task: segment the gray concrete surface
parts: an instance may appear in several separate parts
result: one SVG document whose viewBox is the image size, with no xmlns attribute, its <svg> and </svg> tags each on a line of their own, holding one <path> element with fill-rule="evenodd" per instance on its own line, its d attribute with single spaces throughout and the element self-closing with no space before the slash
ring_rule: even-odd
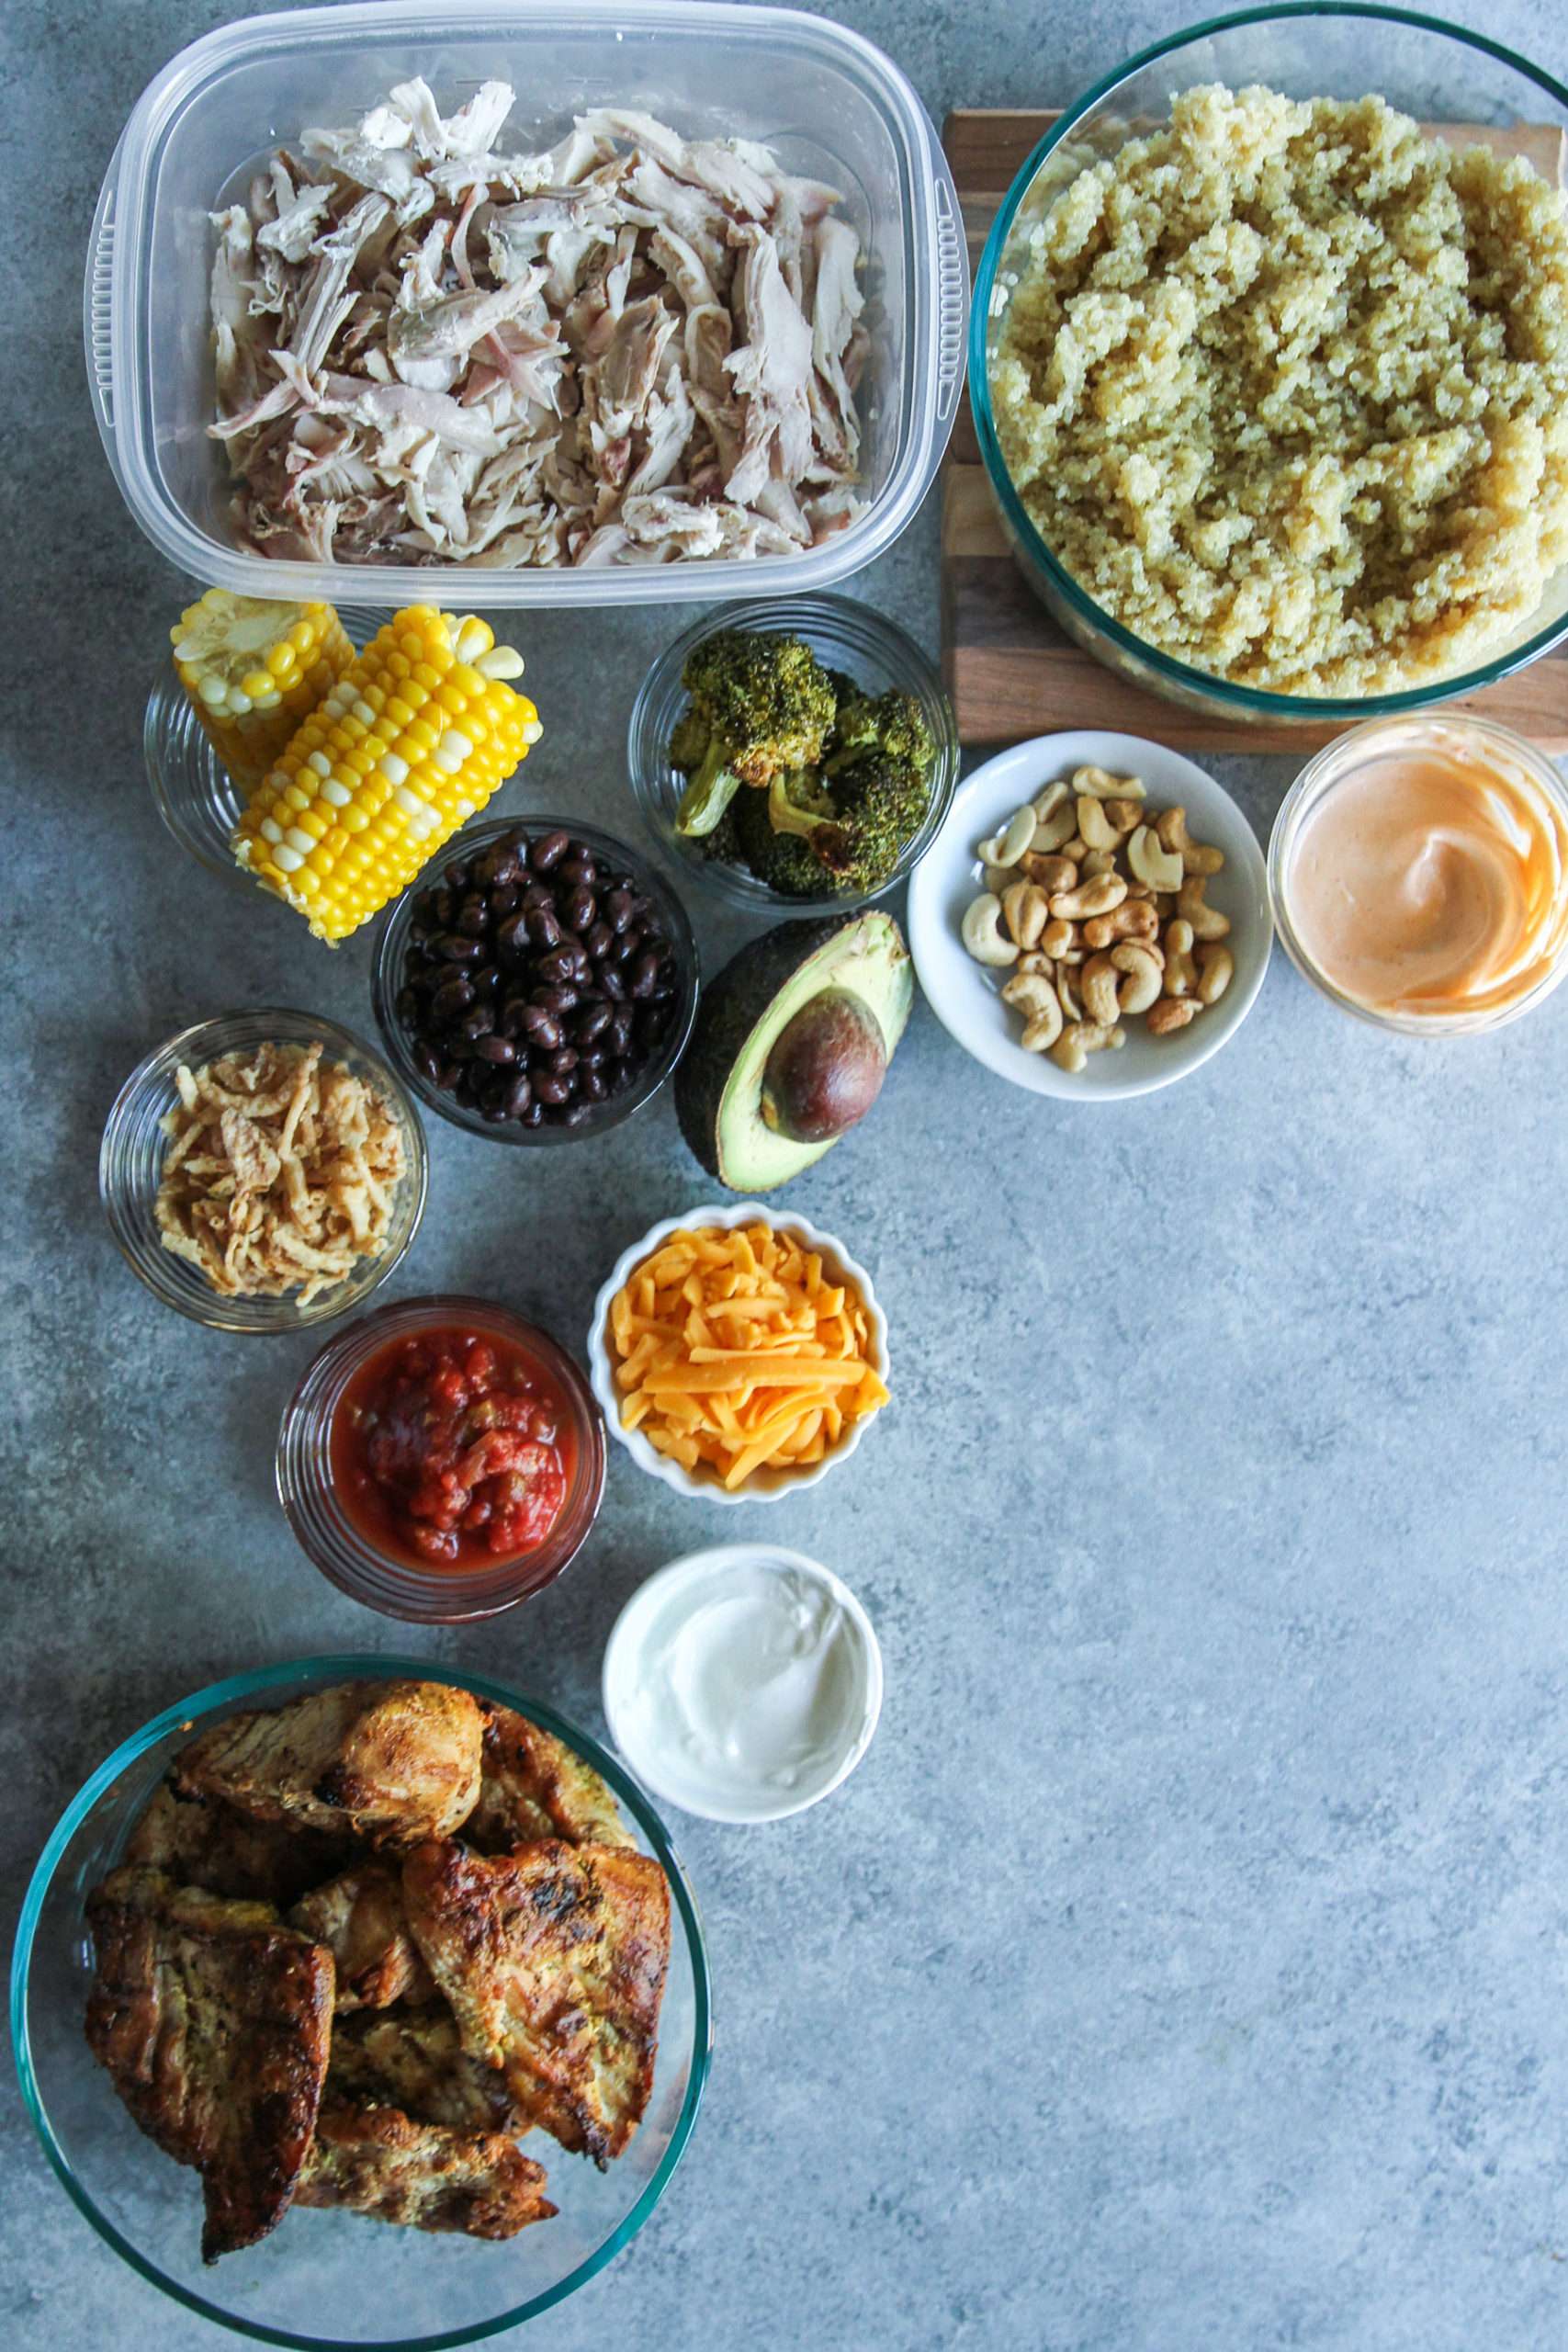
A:
<svg viewBox="0 0 1568 2352">
<path fill-rule="evenodd" d="M 835 1563 L 873 1608 L 887 1657 L 887 1711 L 867 1764 L 839 1796 L 797 1822 L 750 1833 L 677 1824 L 711 1932 L 718 2043 L 705 2112 L 667 2201 L 630 2254 L 532 2335 L 542 2352 L 671 2352 L 740 2340 L 789 2352 L 1546 2352 L 1568 2325 L 1563 1349 L 1568 999 L 1495 1042 L 1424 1050 L 1337 1021 L 1277 956 L 1257 1012 L 1224 1057 L 1171 1093 L 1091 1114 L 1033 1102 L 968 1063 L 922 1008 L 871 1125 L 788 1194 L 872 1261 L 895 1333 L 897 1400 L 851 1470 L 768 1525 Z M 628 1591 L 714 1524 L 617 1459 L 592 1543 L 550 1596 L 486 1632 L 423 1638 L 338 1599 L 294 1549 L 269 1488 L 276 1417 L 310 1345 L 204 1336 L 157 1307 L 117 1260 L 94 1198 L 96 1134 L 117 1082 L 144 1047 L 194 1016 L 280 995 L 367 1025 L 367 944 L 327 956 L 284 911 L 234 899 L 165 847 L 139 763 L 140 711 L 182 586 L 142 543 L 114 493 L 87 414 L 78 340 L 80 263 L 98 179 L 136 93 L 173 50 L 229 13 L 209 0 L 15 0 L 7 14 L 4 515 L 6 1121 L 2 1857 L 8 1927 L 48 1827 L 93 1765 L 152 1710 L 222 1670 L 332 1646 L 410 1646 L 518 1678 L 594 1725 L 603 1638 Z M 629 1237 L 707 1191 L 663 1105 L 593 1150 L 536 1163 L 434 1126 L 430 1214 L 394 1292 L 467 1286 L 525 1304 L 575 1342 L 601 1273 Z M 0 2090 L 0 2341 L 12 2352 L 211 2352 L 219 2338 L 131 2277 L 61 2195 L 8 2080 Z M 837 10 L 898 56 L 931 107 L 1060 101 L 1184 13 L 1177 6 L 870 0 Z M 630 828 L 620 748 L 629 700 L 673 617 L 530 624 L 524 637 L 547 738 L 507 806 L 564 803 Z M 935 641 L 935 505 L 859 590 Z M 1564 73 L 1568 45 L 1556 0 L 1472 0 L 1461 13 Z M 1264 832 L 1290 768 L 1242 760 L 1225 769 Z M 699 910 L 710 954 L 739 936 Z"/>
</svg>

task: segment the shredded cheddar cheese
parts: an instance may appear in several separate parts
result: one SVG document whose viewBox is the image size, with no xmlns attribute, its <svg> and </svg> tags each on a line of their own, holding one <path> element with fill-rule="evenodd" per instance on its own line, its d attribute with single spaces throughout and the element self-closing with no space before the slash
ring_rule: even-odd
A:
<svg viewBox="0 0 1568 2352">
<path fill-rule="evenodd" d="M 680 1229 L 635 1269 L 610 1305 L 608 1337 L 625 1429 L 639 1429 L 655 1448 L 697 1476 L 705 1467 L 731 1492 L 761 1472 L 784 1476 L 820 1462 L 851 1425 L 888 1401 L 863 1300 L 851 1282 L 832 1279 L 820 1257 L 790 1234 L 759 1224 L 742 1228 Z"/>
</svg>

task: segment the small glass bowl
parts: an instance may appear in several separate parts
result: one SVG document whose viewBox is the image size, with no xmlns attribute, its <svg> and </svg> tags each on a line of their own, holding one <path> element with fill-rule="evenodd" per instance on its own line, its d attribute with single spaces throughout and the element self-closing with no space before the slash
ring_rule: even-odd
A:
<svg viewBox="0 0 1568 2352">
<path fill-rule="evenodd" d="M 1421 1014 L 1372 1008 L 1348 995 L 1325 975 L 1307 952 L 1292 917 L 1290 895 L 1292 860 L 1306 820 L 1348 773 L 1392 748 L 1417 752 L 1467 741 L 1509 758 L 1548 801 L 1563 833 L 1568 836 L 1568 786 L 1553 765 L 1529 741 L 1495 722 L 1465 715 L 1435 713 L 1430 716 L 1374 719 L 1337 737 L 1306 764 L 1288 792 L 1273 824 L 1268 853 L 1269 889 L 1277 933 L 1296 969 L 1330 1001 L 1359 1020 L 1387 1031 L 1425 1037 L 1472 1035 L 1498 1029 L 1540 1004 L 1568 973 L 1568 935 L 1559 942 L 1555 955 L 1534 986 L 1510 1005 L 1445 1014 Z M 1560 902 L 1568 892 L 1567 873 L 1560 882 Z M 1559 907 L 1567 932 L 1568 907 Z"/>
<path fill-rule="evenodd" d="M 349 1031 L 321 1017 L 286 1008 L 260 1008 L 223 1015 L 188 1027 L 146 1056 L 124 1081 L 107 1114 L 100 1148 L 98 1190 L 112 1236 L 134 1272 L 160 1301 L 210 1329 L 245 1334 L 289 1332 L 321 1323 L 363 1304 L 389 1277 L 412 1244 L 424 1209 L 429 1162 L 422 1125 L 413 1101 L 380 1056 Z M 327 1056 L 378 1088 L 398 1117 L 402 1127 L 406 1165 L 382 1253 L 361 1260 L 345 1280 L 302 1306 L 294 1295 L 226 1298 L 212 1289 L 197 1268 L 163 1248 L 154 1213 L 165 1145 L 160 1122 L 178 1100 L 174 1073 L 181 1064 L 197 1069 L 223 1056 L 254 1048 L 265 1042 L 322 1046 Z"/>
<path fill-rule="evenodd" d="M 603 1415 L 586 1380 L 572 1359 L 545 1332 L 502 1306 L 469 1296 L 437 1295 L 387 1305 L 333 1337 L 312 1360 L 282 1417 L 276 1459 L 277 1493 L 295 1536 L 312 1563 L 346 1595 L 389 1616 L 421 1623 L 454 1623 L 491 1617 L 532 1596 L 555 1580 L 581 1548 L 597 1515 L 605 1480 L 606 1445 Z M 372 1355 L 392 1340 L 454 1324 L 494 1334 L 532 1354 L 555 1381 L 568 1408 L 576 1444 L 575 1472 L 555 1524 L 543 1543 L 517 1556 L 460 1570 L 423 1572 L 375 1547 L 343 1508 L 333 1478 L 330 1435 L 333 1414 L 348 1383 Z"/>
<path fill-rule="evenodd" d="M 649 670 L 634 707 L 628 729 L 627 756 L 630 778 L 645 823 L 655 841 L 705 888 L 752 913 L 807 915 L 839 912 L 883 896 L 906 876 L 937 836 L 957 785 L 960 752 L 955 720 L 937 671 L 908 633 L 873 608 L 835 595 L 757 602 L 712 612 L 673 641 Z M 921 707 L 935 747 L 928 812 L 885 883 L 874 893 L 825 891 L 818 899 L 797 899 L 774 892 L 745 870 L 705 856 L 702 842 L 679 833 L 675 820 L 687 780 L 667 757 L 671 733 L 689 705 L 682 673 L 691 653 L 714 634 L 727 629 L 794 634 L 804 639 L 825 665 L 846 672 L 872 695 L 897 688 L 912 695 Z"/>
<path fill-rule="evenodd" d="M 1039 223 L 1085 168 L 1111 161 L 1125 143 L 1168 123 L 1172 96 L 1197 85 L 1218 83 L 1236 91 L 1259 84 L 1295 98 L 1361 98 L 1371 89 L 1419 120 L 1501 130 L 1529 126 L 1551 133 L 1568 130 L 1568 87 L 1483 32 L 1401 7 L 1350 0 L 1300 0 L 1300 5 L 1249 8 L 1184 27 L 1120 63 L 1057 117 L 1014 178 L 994 220 L 976 272 L 969 331 L 968 390 L 980 453 L 1006 536 L 1024 579 L 1067 636 L 1111 670 L 1145 691 L 1207 716 L 1280 728 L 1344 723 L 1429 707 L 1481 689 L 1526 667 L 1568 638 L 1568 565 L 1558 567 L 1536 609 L 1512 627 L 1487 658 L 1441 679 L 1401 691 L 1355 697 L 1315 697 L 1245 685 L 1190 665 L 1130 629 L 1095 601 L 1048 545 L 1013 483 L 998 439 L 991 395 L 991 360 L 1005 330 L 1010 300 Z"/>
<path fill-rule="evenodd" d="M 672 1072 L 685 1049 L 695 1019 L 700 977 L 698 950 L 685 910 L 663 876 L 649 861 L 574 815 L 533 813 L 468 826 L 446 845 L 446 863 L 479 854 L 521 832 L 535 840 L 558 829 L 566 831 L 603 859 L 631 876 L 638 893 L 653 901 L 673 952 L 678 978 L 677 1009 L 663 1040 L 635 1084 L 604 1101 L 580 1127 L 546 1125 L 528 1130 L 512 1122 L 493 1123 L 435 1086 L 414 1061 L 411 1040 L 395 1010 L 403 980 L 414 903 L 423 889 L 440 884 L 442 868 L 434 866 L 404 892 L 381 919 L 371 978 L 376 1022 L 397 1071 L 419 1099 L 453 1125 L 488 1140 L 525 1147 L 569 1145 L 592 1139 L 621 1125 L 651 1100 Z"/>
<path fill-rule="evenodd" d="M 220 761 L 170 662 L 165 660 L 149 695 L 143 723 L 143 753 L 152 794 L 162 822 L 177 844 L 209 873 L 243 890 L 254 893 L 258 883 L 235 862 L 230 843 L 248 798 Z M 388 613 L 365 607 L 338 605 L 338 617 L 357 650 L 376 636 Z"/>
<path fill-rule="evenodd" d="M 436 2352 L 502 2335 L 560 2304 L 625 2250 L 662 2199 L 696 2120 L 712 2054 L 710 1978 L 698 1906 L 679 1856 L 654 1804 L 616 1757 L 554 1711 L 497 1679 L 423 1658 L 368 1654 L 310 1657 L 241 1673 L 168 1705 L 110 1753 L 70 1803 L 43 1849 L 24 1899 L 11 1962 L 10 2035 L 27 2111 L 52 2170 L 81 2215 L 131 2271 L 186 2310 L 251 2340 L 334 2352 Z M 412 2229 L 384 2230 L 350 2212 L 295 2211 L 262 2243 L 213 2267 L 199 2259 L 201 2193 L 194 2173 L 161 2156 L 131 2120 L 88 2047 L 82 2025 L 94 1967 L 84 1907 L 88 1891 L 120 1862 L 129 1833 L 178 1751 L 216 1722 L 240 1712 L 276 1708 L 340 1683 L 406 1678 L 448 1683 L 522 1713 L 563 1741 L 606 1781 L 626 1813 L 638 1849 L 656 1857 L 671 1885 L 671 1946 L 650 2099 L 626 2153 L 604 2172 L 536 2139 L 528 2147 L 545 2161 L 559 2215 L 502 2246 Z M 162 2338 L 155 2313 L 143 2332 L 150 2343 Z"/>
</svg>

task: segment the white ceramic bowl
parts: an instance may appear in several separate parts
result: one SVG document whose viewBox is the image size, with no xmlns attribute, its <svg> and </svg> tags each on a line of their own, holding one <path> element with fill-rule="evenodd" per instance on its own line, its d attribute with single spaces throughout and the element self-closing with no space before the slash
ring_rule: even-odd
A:
<svg viewBox="0 0 1568 2352">
<path fill-rule="evenodd" d="M 704 1818 L 733 1824 L 772 1822 L 803 1812 L 840 1786 L 864 1756 L 877 1725 L 883 1697 L 883 1664 L 875 1632 L 863 1604 L 833 1571 L 799 1552 L 754 1543 L 714 1547 L 677 1559 L 653 1574 L 634 1594 L 616 1620 L 606 1646 L 603 1672 L 603 1703 L 615 1744 L 638 1780 L 666 1801 Z M 842 1612 L 852 1636 L 855 1675 L 844 1706 L 838 1737 L 811 1781 L 783 1796 L 762 1791 L 743 1798 L 705 1789 L 699 1769 L 682 1763 L 671 1742 L 660 1739 L 639 1708 L 658 1673 L 657 1642 L 687 1599 L 696 1597 L 705 1586 L 723 1591 L 729 1573 L 757 1564 L 790 1568 L 820 1587 Z"/>
<path fill-rule="evenodd" d="M 888 1383 L 888 1329 L 868 1273 L 836 1239 L 796 1214 L 775 1211 L 750 1199 L 742 1204 L 698 1205 L 659 1223 L 619 1257 L 596 1296 L 587 1343 L 591 1385 L 602 1408 L 608 1430 L 641 1467 L 680 1494 L 724 1505 L 775 1501 L 817 1484 L 852 1453 L 875 1415 L 863 1416 L 849 1423 L 839 1442 L 818 1463 L 800 1471 L 756 1473 L 742 1490 L 728 1491 L 711 1476 L 699 1476 L 658 1452 L 639 1430 L 626 1430 L 620 1420 L 620 1396 L 614 1384 L 612 1357 L 604 1337 L 611 1303 L 634 1268 L 676 1230 L 706 1227 L 736 1227 L 759 1223 L 797 1237 L 854 1286 L 862 1299 L 872 1338 L 877 1372 Z"/>
<path fill-rule="evenodd" d="M 941 834 L 911 877 L 908 898 L 908 940 L 922 989 L 940 1021 L 964 1049 L 1000 1077 L 1029 1091 L 1077 1102 L 1100 1102 L 1147 1093 L 1189 1075 L 1219 1050 L 1243 1022 L 1260 989 L 1273 941 L 1264 853 L 1246 816 L 1227 793 L 1198 765 L 1164 745 L 1128 735 L 1086 729 L 1037 738 L 1010 748 L 985 763 L 960 787 Z M 976 845 L 1046 785 L 1087 763 L 1143 778 L 1151 807 L 1184 806 L 1192 837 L 1223 849 L 1227 864 L 1209 886 L 1209 900 L 1230 919 L 1235 975 L 1224 997 L 1183 1030 L 1163 1038 L 1150 1035 L 1141 1019 L 1129 1020 L 1124 1047 L 1090 1057 L 1082 1073 L 1069 1075 L 1044 1055 L 1022 1051 L 1021 1018 L 999 997 L 1008 971 L 976 963 L 963 945 L 959 926 L 969 901 L 985 888 Z"/>
</svg>

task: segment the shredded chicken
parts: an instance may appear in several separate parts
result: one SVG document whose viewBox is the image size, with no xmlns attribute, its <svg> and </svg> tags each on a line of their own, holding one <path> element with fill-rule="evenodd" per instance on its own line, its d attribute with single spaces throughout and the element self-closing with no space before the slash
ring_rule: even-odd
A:
<svg viewBox="0 0 1568 2352">
<path fill-rule="evenodd" d="M 225 445 L 240 485 L 231 510 L 242 543 L 266 555 L 345 563 L 467 563 L 487 567 L 650 562 L 796 552 L 845 527 L 860 513 L 857 386 L 866 353 L 858 236 L 836 212 L 837 191 L 784 172 L 769 150 L 743 140 L 688 141 L 648 115 L 607 107 L 583 116 L 552 150 L 506 156 L 492 146 L 513 107 L 511 86 L 490 82 L 445 120 L 426 84 L 412 79 L 346 129 L 310 129 L 253 180 L 246 202 L 218 213 L 210 298 L 220 417 L 209 430 Z"/>
</svg>

